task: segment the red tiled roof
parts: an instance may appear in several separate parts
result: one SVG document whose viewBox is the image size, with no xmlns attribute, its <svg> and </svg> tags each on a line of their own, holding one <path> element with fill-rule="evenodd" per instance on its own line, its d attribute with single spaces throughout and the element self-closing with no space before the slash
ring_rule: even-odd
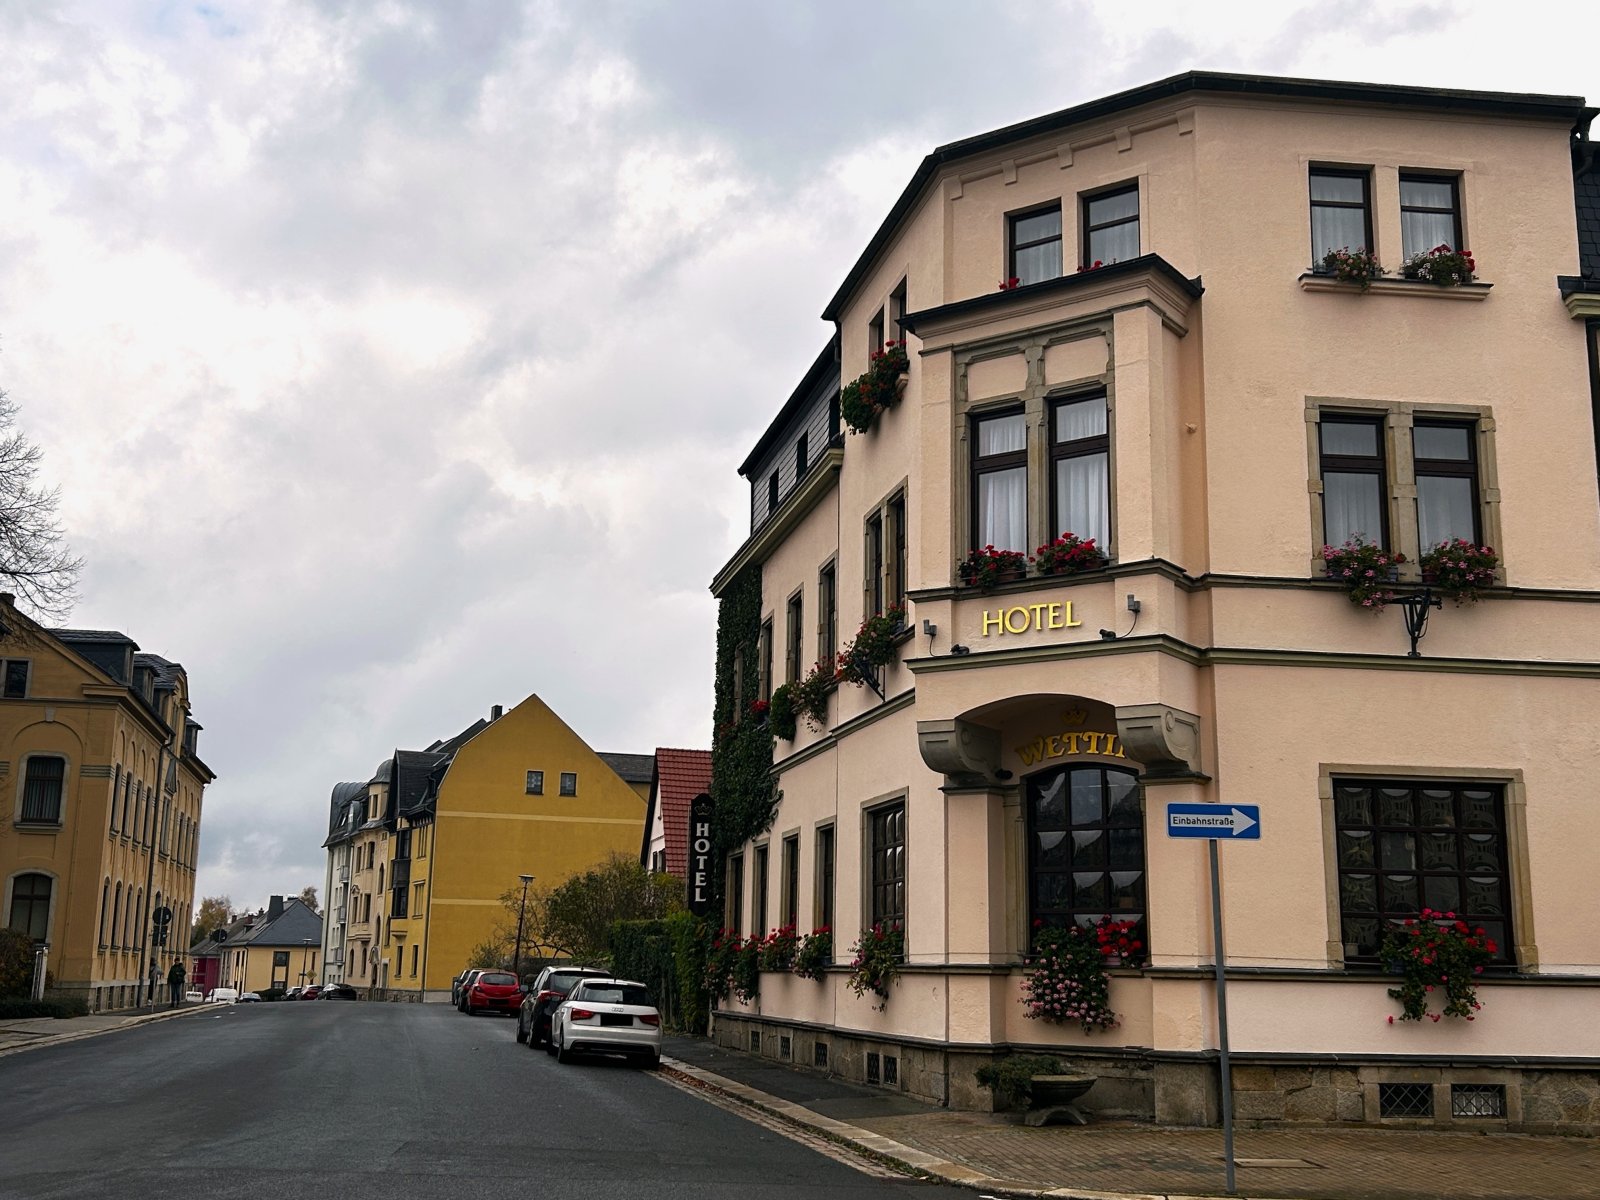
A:
<svg viewBox="0 0 1600 1200">
<path fill-rule="evenodd" d="M 691 803 L 695 796 L 709 791 L 712 771 L 712 758 L 709 750 L 658 748 L 656 754 L 658 789 L 657 801 L 663 824 L 667 871 L 680 878 L 686 877 L 688 864 L 688 822 Z"/>
</svg>

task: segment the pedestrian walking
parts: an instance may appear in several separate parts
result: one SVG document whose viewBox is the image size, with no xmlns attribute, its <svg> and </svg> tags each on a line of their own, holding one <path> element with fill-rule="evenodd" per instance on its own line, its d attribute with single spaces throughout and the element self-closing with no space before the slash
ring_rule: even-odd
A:
<svg viewBox="0 0 1600 1200">
<path fill-rule="evenodd" d="M 187 972 L 180 961 L 174 963 L 167 975 L 167 979 L 170 995 L 170 1007 L 182 1006 Z"/>
</svg>

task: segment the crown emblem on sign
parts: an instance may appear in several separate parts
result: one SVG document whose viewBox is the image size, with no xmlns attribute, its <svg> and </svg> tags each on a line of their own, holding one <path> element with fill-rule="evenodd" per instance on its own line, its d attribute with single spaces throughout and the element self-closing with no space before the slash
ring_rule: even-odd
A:
<svg viewBox="0 0 1600 1200">
<path fill-rule="evenodd" d="M 1073 727 L 1084 725 L 1088 715 L 1087 710 L 1081 709 L 1065 710 L 1062 718 L 1064 726 Z"/>
</svg>

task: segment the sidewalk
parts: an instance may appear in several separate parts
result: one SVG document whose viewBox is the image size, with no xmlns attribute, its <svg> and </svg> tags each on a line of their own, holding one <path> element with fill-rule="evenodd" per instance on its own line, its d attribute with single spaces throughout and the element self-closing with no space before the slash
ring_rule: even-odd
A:
<svg viewBox="0 0 1600 1200">
<path fill-rule="evenodd" d="M 154 1013 L 142 1010 L 92 1015 L 61 1019 L 48 1017 L 8 1020 L 0 1020 L 0 1057 L 40 1046 L 60 1044 L 204 1010 L 211 1006 L 195 1003 L 175 1009 L 163 1008 Z"/>
<path fill-rule="evenodd" d="M 750 1103 L 933 1177 L 989 1192 L 1070 1197 L 1216 1197 L 1225 1193 L 1222 1131 L 1165 1128 L 1131 1122 L 1028 1128 L 1017 1114 L 966 1113 L 931 1107 L 894 1093 L 840 1082 L 811 1072 L 716 1047 L 704 1040 L 668 1036 L 664 1046 L 668 1065 Z M 1600 1140 L 1517 1135 L 1308 1128 L 1289 1131 L 1236 1131 L 1237 1195 L 1278 1200 L 1479 1200 L 1593 1200 L 1600 1195 Z"/>
</svg>

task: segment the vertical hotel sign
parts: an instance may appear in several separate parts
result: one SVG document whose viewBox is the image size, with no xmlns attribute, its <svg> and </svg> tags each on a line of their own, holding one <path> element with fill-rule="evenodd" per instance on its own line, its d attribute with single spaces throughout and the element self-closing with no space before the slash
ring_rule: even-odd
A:
<svg viewBox="0 0 1600 1200">
<path fill-rule="evenodd" d="M 690 911 L 698 917 L 712 912 L 714 893 L 712 873 L 713 869 L 712 802 L 708 794 L 702 793 L 691 802 L 688 826 L 688 902 Z"/>
</svg>

